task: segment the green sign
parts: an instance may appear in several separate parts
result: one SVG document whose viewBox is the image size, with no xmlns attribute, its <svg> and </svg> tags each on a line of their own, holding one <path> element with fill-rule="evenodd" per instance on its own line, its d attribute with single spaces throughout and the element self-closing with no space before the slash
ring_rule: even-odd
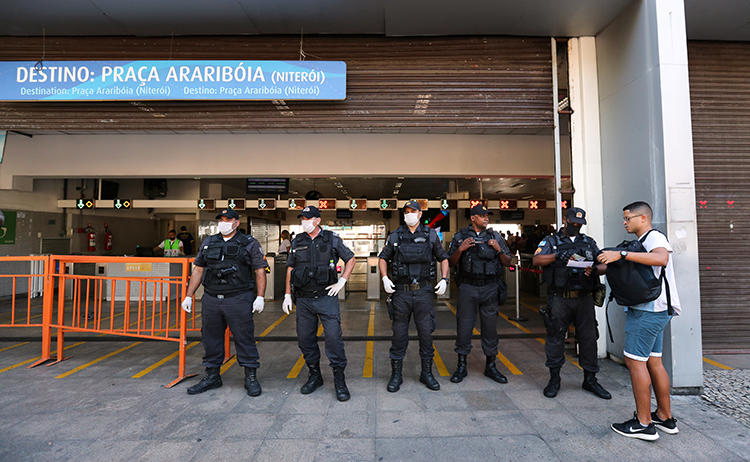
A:
<svg viewBox="0 0 750 462">
<path fill-rule="evenodd" d="M 2 210 L 0 213 L 0 245 L 7 244 L 15 244 L 16 226 L 16 211 L 8 211 Z"/>
</svg>

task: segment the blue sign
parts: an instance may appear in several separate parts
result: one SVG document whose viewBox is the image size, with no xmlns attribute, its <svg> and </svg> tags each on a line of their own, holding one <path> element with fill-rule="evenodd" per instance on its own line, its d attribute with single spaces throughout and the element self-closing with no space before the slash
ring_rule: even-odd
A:
<svg viewBox="0 0 750 462">
<path fill-rule="evenodd" d="M 215 61 L 195 60 L 169 61 L 46 61 L 40 64 L 33 62 L 0 62 L 0 101 L 94 101 L 187 100 L 342 100 L 346 98 L 346 63 L 342 61 L 237 61 L 221 60 Z"/>
</svg>

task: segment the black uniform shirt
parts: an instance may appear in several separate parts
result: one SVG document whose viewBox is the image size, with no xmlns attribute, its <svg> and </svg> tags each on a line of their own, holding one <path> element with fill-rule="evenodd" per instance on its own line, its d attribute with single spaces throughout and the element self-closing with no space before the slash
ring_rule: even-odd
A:
<svg viewBox="0 0 750 462">
<path fill-rule="evenodd" d="M 408 234 L 410 231 L 404 224 L 400 228 L 390 234 L 387 239 L 386 244 L 379 254 L 379 258 L 383 259 L 389 262 L 393 259 L 396 249 L 394 244 L 398 241 L 397 233 L 404 229 Z M 431 242 L 433 242 L 432 249 L 432 254 L 436 261 L 442 261 L 448 258 L 448 257 L 439 239 L 435 230 L 424 225 L 419 225 L 423 228 L 421 230 L 425 232 L 429 232 Z"/>
<path fill-rule="evenodd" d="M 294 237 L 293 245 L 287 258 L 287 267 L 294 267 L 296 262 L 296 255 L 295 248 L 300 245 L 307 246 L 313 245 L 318 245 L 322 240 L 319 233 L 315 239 L 311 239 L 308 233 L 302 233 Z M 348 248 L 344 243 L 342 238 L 335 233 L 332 233 L 332 247 L 337 254 L 344 262 L 348 262 L 354 255 L 353 251 Z"/>
<path fill-rule="evenodd" d="M 267 262 L 264 257 L 260 243 L 256 239 L 251 236 L 247 235 L 249 242 L 246 247 L 244 262 L 254 270 L 267 268 L 268 266 Z M 210 239 L 223 240 L 221 233 L 207 237 L 201 244 L 194 262 L 196 266 L 204 267 L 207 266 L 207 260 L 205 254 L 205 250 L 208 246 Z M 236 240 L 239 235 L 238 231 L 229 241 Z"/>
<path fill-rule="evenodd" d="M 510 250 L 509 250 L 505 241 L 498 233 L 494 232 L 490 234 L 487 229 L 477 234 L 472 225 L 464 229 L 462 233 L 456 233 L 451 242 L 449 248 L 448 255 L 451 256 L 457 251 L 464 239 L 466 239 L 466 234 L 472 237 L 476 240 L 482 240 L 486 242 L 492 239 L 496 239 L 501 249 L 501 253 L 512 257 Z"/>
<path fill-rule="evenodd" d="M 543 255 L 554 254 L 556 250 L 552 247 L 556 245 L 554 236 L 548 235 L 540 242 L 534 254 L 535 255 Z M 586 255 L 581 255 L 589 261 L 593 261 L 600 252 L 598 247 L 593 239 L 589 237 L 594 249 L 592 256 Z M 569 244 L 574 242 L 563 230 L 556 232 L 560 239 L 561 243 L 565 244 Z M 583 240 L 585 235 L 582 233 L 575 237 L 575 241 Z"/>
</svg>

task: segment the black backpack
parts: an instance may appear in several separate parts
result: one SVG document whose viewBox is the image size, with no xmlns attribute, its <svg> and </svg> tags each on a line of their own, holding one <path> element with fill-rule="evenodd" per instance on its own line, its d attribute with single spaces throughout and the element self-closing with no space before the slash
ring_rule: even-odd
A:
<svg viewBox="0 0 750 462">
<path fill-rule="evenodd" d="M 662 281 L 664 281 L 669 315 L 673 315 L 669 285 L 666 275 L 666 266 L 663 266 L 659 277 L 655 276 L 651 266 L 621 259 L 607 265 L 606 277 L 610 287 L 610 294 L 607 306 L 612 299 L 616 300 L 619 305 L 627 307 L 643 304 L 657 299 L 661 295 Z M 639 239 L 630 241 L 624 241 L 615 247 L 602 250 L 637 252 L 647 252 L 643 244 L 648 235 L 655 230 L 651 229 Z M 613 337 L 607 321 L 610 337 Z"/>
</svg>

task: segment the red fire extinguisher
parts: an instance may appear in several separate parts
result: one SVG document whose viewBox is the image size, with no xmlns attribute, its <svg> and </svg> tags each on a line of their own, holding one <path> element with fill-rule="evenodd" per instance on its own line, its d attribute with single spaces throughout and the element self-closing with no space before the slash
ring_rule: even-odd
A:
<svg viewBox="0 0 750 462">
<path fill-rule="evenodd" d="M 111 232 L 108 227 L 108 223 L 104 223 L 105 235 L 105 251 L 110 251 L 112 250 L 113 240 L 113 236 Z"/>
<path fill-rule="evenodd" d="M 88 246 L 87 247 L 88 252 L 92 252 L 96 251 L 96 234 L 91 224 L 89 223 L 86 228 Z"/>
</svg>

